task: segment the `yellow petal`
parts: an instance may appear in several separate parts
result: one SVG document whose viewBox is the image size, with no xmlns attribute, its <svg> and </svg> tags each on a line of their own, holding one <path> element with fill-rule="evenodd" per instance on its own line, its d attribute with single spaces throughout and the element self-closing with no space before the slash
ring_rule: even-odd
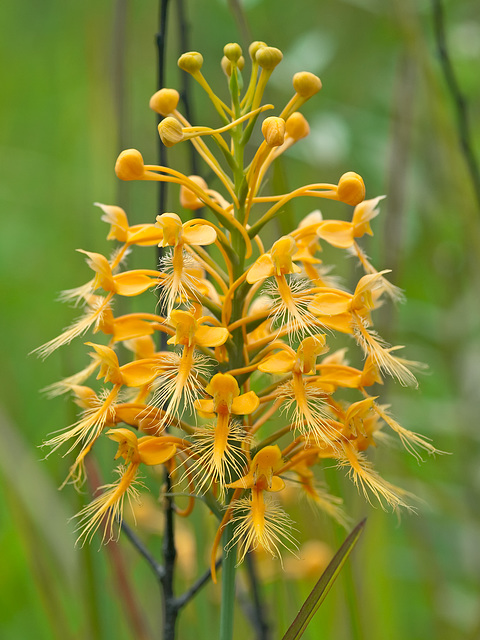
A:
<svg viewBox="0 0 480 640">
<path fill-rule="evenodd" d="M 360 385 L 362 373 L 356 369 L 339 366 L 330 366 L 325 371 L 321 369 L 321 382 L 331 382 L 337 386 L 349 388 L 356 388 Z"/>
<path fill-rule="evenodd" d="M 121 242 L 126 242 L 128 229 L 129 226 L 127 217 L 125 212 L 121 207 L 110 205 L 106 205 L 99 203 L 95 203 L 95 205 L 101 208 L 104 213 L 104 215 L 100 218 L 111 225 L 110 231 L 107 237 L 107 240 L 115 239 Z"/>
<path fill-rule="evenodd" d="M 143 387 L 143 386 L 151 383 L 157 377 L 158 372 L 152 361 L 147 362 L 137 361 L 121 366 L 120 370 L 123 380 L 123 384 L 129 387 Z"/>
<path fill-rule="evenodd" d="M 354 240 L 352 223 L 342 221 L 328 220 L 320 223 L 317 230 L 317 235 L 322 239 L 326 241 L 333 246 L 340 248 L 347 248 L 353 245 Z"/>
<path fill-rule="evenodd" d="M 274 268 L 274 272 L 277 276 L 301 272 L 300 268 L 292 262 L 292 258 L 297 248 L 294 238 L 288 235 L 282 237 L 273 244 L 270 254 Z"/>
<path fill-rule="evenodd" d="M 277 492 L 283 490 L 285 487 L 285 483 L 282 478 L 278 476 L 274 476 L 272 477 L 271 486 L 265 490 L 272 492 Z"/>
<path fill-rule="evenodd" d="M 332 316 L 326 316 L 318 315 L 317 318 L 320 323 L 326 327 L 339 331 L 346 334 L 353 334 L 352 318 L 350 313 L 345 313 Z"/>
<path fill-rule="evenodd" d="M 365 399 L 351 404 L 349 408 L 346 413 L 345 419 L 346 425 L 353 419 L 361 417 L 365 417 L 371 410 L 373 406 L 374 400 L 378 397 L 369 397 Z"/>
<path fill-rule="evenodd" d="M 115 288 L 115 292 L 120 295 L 129 297 L 138 295 L 144 292 L 150 288 L 157 285 L 157 281 L 152 279 L 146 275 L 127 271 L 114 276 Z"/>
<path fill-rule="evenodd" d="M 195 333 L 195 341 L 199 346 L 212 347 L 216 347 L 224 344 L 227 340 L 229 336 L 229 333 L 227 329 L 222 327 L 218 327 L 200 326 Z"/>
<path fill-rule="evenodd" d="M 157 215 L 156 220 L 156 224 L 161 230 L 163 234 L 163 238 L 161 244 L 163 246 L 176 246 L 180 241 L 182 233 L 182 223 L 180 217 L 175 213 L 167 212 L 161 215 Z"/>
<path fill-rule="evenodd" d="M 249 284 L 253 284 L 274 275 L 274 265 L 271 258 L 269 254 L 264 254 L 259 257 L 249 270 L 247 274 L 246 279 Z"/>
<path fill-rule="evenodd" d="M 97 276 L 94 286 L 96 289 L 99 285 L 106 291 L 115 291 L 115 286 L 110 265 L 106 257 L 100 254 L 86 251 L 79 249 L 77 251 L 87 255 L 87 264 L 96 272 Z"/>
<path fill-rule="evenodd" d="M 258 396 L 252 391 L 251 391 L 234 398 L 231 409 L 231 412 L 236 415 L 247 415 L 251 413 L 257 409 L 260 403 Z"/>
<path fill-rule="evenodd" d="M 89 346 L 93 347 L 96 352 L 100 357 L 103 363 L 107 364 L 112 367 L 119 367 L 118 358 L 114 350 L 107 346 L 103 345 L 96 344 L 89 342 L 84 343 Z"/>
<path fill-rule="evenodd" d="M 162 437 L 146 436 L 139 439 L 138 444 L 138 452 L 142 463 L 151 466 L 161 464 L 171 459 L 176 453 L 177 448 L 175 444 L 163 442 Z"/>
<path fill-rule="evenodd" d="M 133 432 L 126 428 L 115 428 L 107 431 L 106 434 L 110 439 L 119 443 L 126 442 L 132 447 L 136 448 L 137 444 L 137 436 Z"/>
<path fill-rule="evenodd" d="M 297 251 L 291 260 L 303 262 L 310 264 L 321 264 L 322 260 L 315 258 L 307 247 L 303 247 Z"/>
<path fill-rule="evenodd" d="M 128 340 L 144 336 L 151 335 L 155 332 L 152 326 L 149 322 L 136 318 L 131 318 L 126 316 L 115 319 L 113 329 L 113 337 L 115 342 Z"/>
<path fill-rule="evenodd" d="M 214 229 L 208 225 L 198 224 L 186 228 L 183 232 L 183 238 L 186 243 L 192 245 L 209 245 L 215 242 L 217 235 L 215 229 Z"/>
<path fill-rule="evenodd" d="M 349 294 L 339 291 L 337 292 L 331 291 L 329 292 L 315 294 L 312 303 L 309 305 L 308 310 L 315 315 L 336 315 L 344 313 L 348 311 L 352 296 Z"/>
<path fill-rule="evenodd" d="M 128 349 L 133 352 L 135 359 L 139 359 L 152 358 L 156 350 L 156 346 L 152 338 L 148 335 L 144 335 L 137 338 L 133 338 L 129 340 L 124 340 L 124 346 Z"/>
<path fill-rule="evenodd" d="M 280 352 L 268 357 L 259 364 L 258 370 L 269 373 L 284 373 L 291 372 L 295 363 L 295 358 L 290 354 L 285 351 L 280 351 Z"/>
<path fill-rule="evenodd" d="M 202 417 L 214 417 L 214 404 L 213 399 L 197 399 L 194 404 L 194 408 L 199 412 Z"/>
<path fill-rule="evenodd" d="M 253 474 L 253 472 L 250 472 L 245 476 L 232 483 L 225 485 L 229 488 L 240 488 L 244 489 L 249 488 L 253 488 L 255 484 Z"/>
<path fill-rule="evenodd" d="M 379 201 L 383 199 L 386 196 L 379 196 L 379 197 L 361 202 L 355 208 L 352 219 L 352 223 L 354 227 L 354 237 L 361 237 L 366 233 L 369 235 L 374 235 L 370 226 L 369 221 L 378 215 L 379 211 L 376 207 Z"/>
<path fill-rule="evenodd" d="M 128 244 L 134 244 L 140 246 L 154 246 L 161 242 L 163 238 L 163 233 L 161 229 L 154 224 L 141 224 L 130 227 L 128 230 L 127 240 Z"/>
<path fill-rule="evenodd" d="M 74 402 L 82 408 L 90 408 L 98 406 L 98 397 L 94 390 L 93 391 L 90 387 L 77 385 L 72 385 L 68 388 L 75 394 Z"/>
</svg>

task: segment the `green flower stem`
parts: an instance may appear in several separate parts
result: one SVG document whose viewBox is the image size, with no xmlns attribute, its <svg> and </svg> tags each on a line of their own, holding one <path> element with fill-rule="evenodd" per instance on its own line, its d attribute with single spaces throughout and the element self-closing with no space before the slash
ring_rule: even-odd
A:
<svg viewBox="0 0 480 640">
<path fill-rule="evenodd" d="M 220 617 L 220 629 L 219 640 L 232 640 L 233 634 L 234 607 L 235 601 L 236 548 L 235 546 L 230 549 L 228 553 L 225 548 L 231 540 L 233 533 L 233 523 L 228 523 L 225 528 L 223 536 L 223 547 L 222 580 L 222 595 Z"/>
</svg>

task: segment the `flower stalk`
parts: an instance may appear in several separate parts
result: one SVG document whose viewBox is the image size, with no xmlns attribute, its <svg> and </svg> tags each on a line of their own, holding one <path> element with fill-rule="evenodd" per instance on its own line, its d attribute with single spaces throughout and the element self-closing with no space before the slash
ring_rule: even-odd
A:
<svg viewBox="0 0 480 640">
<path fill-rule="evenodd" d="M 308 123 L 298 110 L 321 89 L 320 78 L 303 71 L 293 77 L 294 95 L 277 115 L 263 115 L 274 106 L 262 103 L 269 77 L 283 57 L 279 50 L 257 41 L 250 46 L 251 76 L 244 93 L 242 75 L 245 61 L 238 43 L 226 44 L 222 63 L 231 100 L 220 99 L 201 71 L 204 58 L 196 51 L 181 55 L 178 66 L 204 89 L 221 123 L 217 128 L 191 125 L 179 109 L 179 93 L 163 86 L 151 98 L 149 106 L 162 116 L 158 130 L 163 147 L 190 143 L 217 178 L 211 185 L 198 175 L 188 175 L 164 165 L 146 164 L 139 150 L 127 149 L 118 156 L 115 169 L 120 180 L 145 180 L 176 186 L 179 204 L 175 211 L 161 210 L 154 223 L 130 226 L 125 211 L 113 205 L 100 205 L 110 229 L 107 237 L 120 245 L 111 258 L 83 250 L 94 277 L 64 296 L 85 305 L 85 313 L 71 328 L 39 350 L 45 355 L 90 330 L 95 336 L 91 365 L 51 388 L 52 395 L 71 391 L 81 411 L 78 421 L 44 443 L 52 449 L 82 447 L 67 479 L 82 483 L 84 458 L 93 455 L 98 439 L 106 436 L 117 443 L 118 479 L 80 513 L 79 540 L 90 539 L 105 520 L 105 540 L 117 537 L 116 520 L 121 522 L 125 495 L 133 505 L 142 487 L 138 480 L 141 469 L 159 479 L 153 468 L 163 467 L 164 565 L 157 576 L 163 585 L 165 638 L 173 640 L 178 612 L 206 581 L 205 576 L 181 597 L 175 597 L 173 574 L 183 551 L 174 547 L 176 518 L 189 518 L 195 508 L 207 508 L 219 521 L 211 552 L 211 576 L 216 583 L 217 551 L 222 546 L 220 639 L 233 639 L 236 566 L 258 549 L 277 557 L 298 545 L 284 501 L 287 485 L 304 494 L 311 503 L 344 526 L 347 521 L 340 499 L 316 480 L 333 463 L 346 474 L 366 497 L 394 510 L 411 507 L 411 496 L 382 477 L 369 458 L 369 449 L 387 445 L 381 429 L 387 426 L 413 456 L 437 451 L 426 438 L 401 426 L 381 402 L 381 386 L 386 375 L 405 385 L 417 386 L 414 370 L 420 366 L 399 354 L 400 347 L 388 345 L 374 329 L 375 311 L 388 298 L 401 299 L 387 269 L 377 271 L 360 248 L 363 235 L 374 235 L 370 223 L 379 213 L 380 197 L 367 200 L 363 178 L 354 171 L 345 171 L 335 183 L 315 182 L 283 194 L 267 193 L 266 177 L 272 163 L 309 133 Z M 296 197 L 334 200 L 352 208 L 348 220 L 326 219 L 316 210 L 267 247 L 260 236 L 262 229 Z M 352 292 L 340 285 L 320 256 L 324 245 L 356 257 L 364 272 Z M 122 263 L 130 251 L 156 245 L 163 250 L 157 269 L 127 270 Z M 134 297 L 144 295 L 148 310 L 115 317 L 114 306 L 117 296 Z M 350 363 L 346 348 L 333 350 L 336 335 L 349 341 L 356 367 Z M 150 290 L 158 291 L 160 303 L 154 313 Z M 246 143 L 257 135 L 255 152 Z M 190 213 L 205 208 L 205 218 Z M 162 338 L 159 349 L 154 339 L 158 332 Z"/>
</svg>

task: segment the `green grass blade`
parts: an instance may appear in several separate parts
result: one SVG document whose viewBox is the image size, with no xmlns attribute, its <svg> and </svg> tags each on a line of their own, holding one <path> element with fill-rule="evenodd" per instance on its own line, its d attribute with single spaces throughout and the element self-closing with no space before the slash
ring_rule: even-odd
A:
<svg viewBox="0 0 480 640">
<path fill-rule="evenodd" d="M 323 601 L 340 572 L 344 564 L 358 540 L 365 525 L 366 517 L 351 532 L 333 558 L 304 603 L 294 621 L 287 631 L 282 640 L 297 640 L 302 636 L 307 627 L 320 605 Z"/>
</svg>

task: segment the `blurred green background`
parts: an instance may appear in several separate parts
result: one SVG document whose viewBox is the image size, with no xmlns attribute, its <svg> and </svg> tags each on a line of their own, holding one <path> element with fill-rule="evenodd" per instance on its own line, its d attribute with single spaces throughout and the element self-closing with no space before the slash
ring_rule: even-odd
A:
<svg viewBox="0 0 480 640">
<path fill-rule="evenodd" d="M 305 182 L 334 181 L 345 171 L 356 170 L 366 180 L 367 197 L 388 194 L 373 225 L 375 237 L 365 245 L 377 268 L 391 268 L 393 281 L 407 291 L 407 304 L 381 313 L 379 331 L 392 343 L 408 345 L 406 355 L 429 364 L 417 391 L 389 384 L 383 393 L 402 425 L 431 437 L 438 448 L 451 454 L 428 459 L 420 466 L 401 448 L 378 452 L 376 464 L 384 475 L 421 497 L 418 513 L 400 519 L 365 504 L 343 477 L 338 482 L 354 521 L 368 515 L 367 527 L 350 564 L 333 588 L 304 638 L 473 640 L 480 637 L 479 468 L 478 431 L 480 372 L 480 213 L 457 138 L 454 107 L 436 56 L 431 2 L 410 0 L 297 1 L 250 0 L 243 5 L 246 24 L 234 17 L 233 4 L 220 0 L 185 0 L 190 48 L 203 52 L 207 79 L 226 97 L 225 81 L 219 66 L 223 44 L 235 40 L 245 45 L 246 33 L 281 49 L 285 58 L 273 75 L 265 98 L 280 107 L 290 98 L 292 73 L 306 69 L 321 76 L 324 88 L 303 110 L 312 127 L 311 135 L 290 152 L 271 178 L 290 189 Z M 70 399 L 47 400 L 38 390 L 75 370 L 87 361 L 81 339 L 43 362 L 28 353 L 60 332 L 75 316 L 75 311 L 55 300 L 59 291 L 86 282 L 90 272 L 75 250 L 107 251 L 106 228 L 92 202 L 123 204 L 132 223 L 153 220 L 157 212 L 154 184 L 119 184 L 112 169 L 120 149 L 135 147 L 151 162 L 157 157 L 156 119 L 147 104 L 156 87 L 157 2 L 133 0 L 66 2 L 49 0 L 43 2 L 4 2 L 0 4 L 2 77 L 0 113 L 1 205 L 0 262 L 1 278 L 0 511 L 0 636 L 8 640 L 64 638 L 127 639 L 133 637 L 117 593 L 119 578 L 112 572 L 112 552 L 98 551 L 98 541 L 88 548 L 75 548 L 74 524 L 67 521 L 89 496 L 76 496 L 71 486 L 58 493 L 69 460 L 53 456 L 44 462 L 38 446 L 48 433 L 75 421 Z M 471 144 L 478 149 L 480 137 L 480 18 L 476 1 L 445 1 L 448 46 L 473 124 Z M 263 591 L 273 638 L 280 638 L 316 580 L 312 575 L 293 579 L 265 562 L 260 567 L 267 578 Z M 150 570 L 123 539 L 119 546 L 151 638 L 159 637 L 160 595 Z M 217 637 L 217 591 L 210 586 L 181 615 L 179 639 Z M 207 560 L 201 551 L 196 567 L 188 554 L 195 538 L 198 549 L 210 546 L 212 523 L 197 516 L 195 533 L 187 524 L 180 550 L 186 565 L 178 589 L 204 571 Z M 344 533 L 299 506 L 296 515 L 301 543 L 317 538 L 337 549 Z M 177 1 L 170 1 L 166 85 L 179 88 L 180 76 L 175 62 L 180 52 Z M 194 124 L 217 125 L 200 91 L 193 87 Z M 236 619 L 237 638 L 251 637 L 243 607 L 239 606 Z M 297 220 L 316 205 L 304 199 L 292 210 Z M 156 530 L 147 533 L 152 550 L 159 554 L 161 542 Z M 347 208 L 324 207 L 326 215 L 350 215 Z M 189 161 L 177 148 L 171 155 L 172 163 Z M 169 194 L 170 210 L 176 209 L 177 192 Z M 339 271 L 347 273 L 352 263 L 341 263 Z M 240 605 L 248 588 L 240 589 Z"/>
</svg>

